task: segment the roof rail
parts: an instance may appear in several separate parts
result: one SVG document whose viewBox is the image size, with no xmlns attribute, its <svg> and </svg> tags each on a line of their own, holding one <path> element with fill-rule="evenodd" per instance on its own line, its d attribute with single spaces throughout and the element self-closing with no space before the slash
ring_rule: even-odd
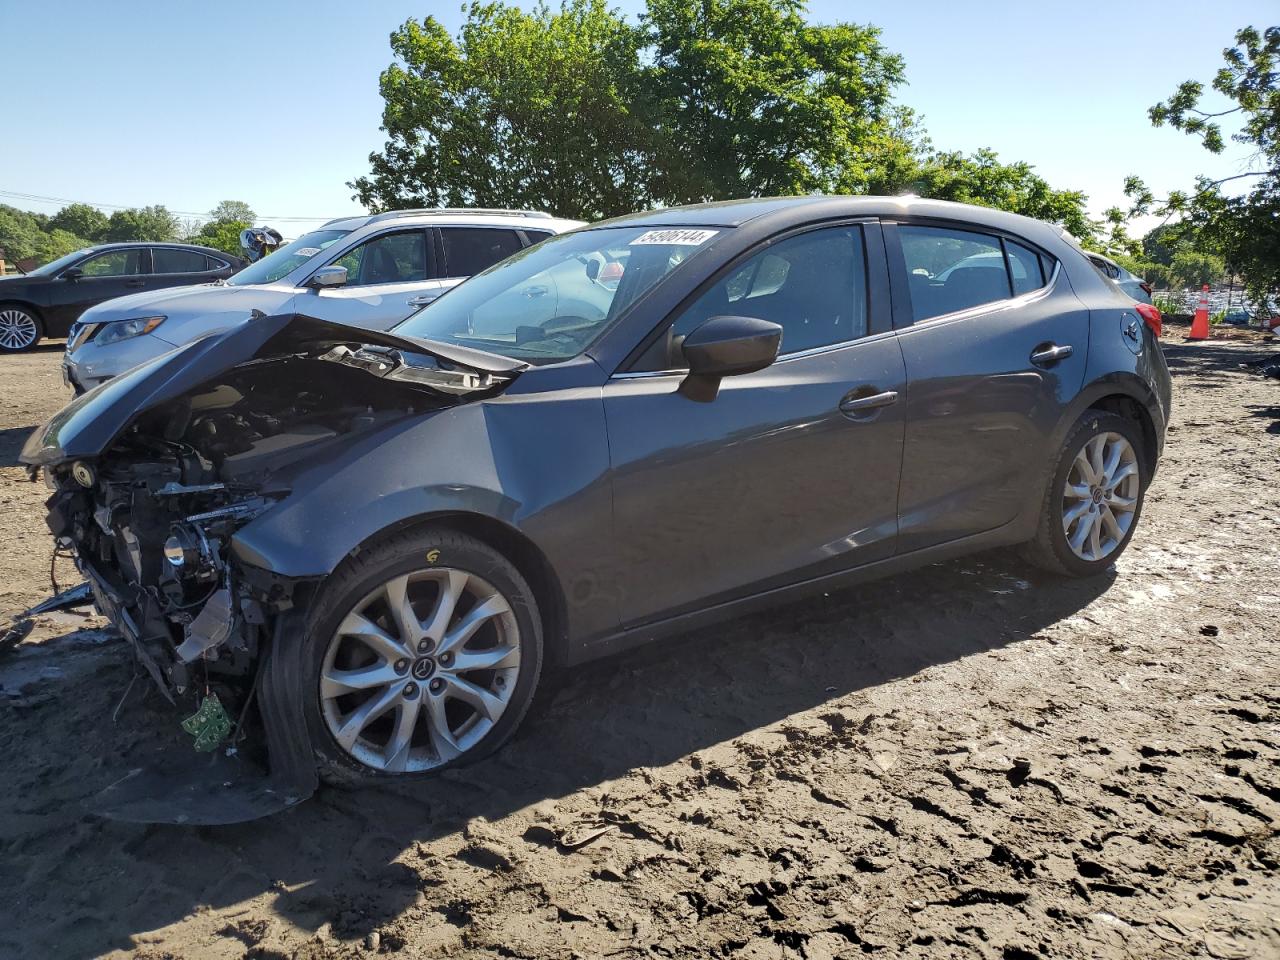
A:
<svg viewBox="0 0 1280 960">
<path fill-rule="evenodd" d="M 551 219 L 552 215 L 544 211 L 494 208 L 420 208 L 388 211 L 370 216 L 368 222 L 374 223 L 401 217 L 414 216 L 478 215 L 483 216 L 521 216 L 545 219 Z M 355 218 L 349 217 L 335 218 L 331 223 Z"/>
</svg>

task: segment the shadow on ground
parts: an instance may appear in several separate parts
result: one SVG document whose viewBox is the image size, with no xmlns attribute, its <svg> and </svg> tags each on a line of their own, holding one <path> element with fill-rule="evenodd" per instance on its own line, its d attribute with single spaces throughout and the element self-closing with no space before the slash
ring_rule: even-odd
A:
<svg viewBox="0 0 1280 960">
<path fill-rule="evenodd" d="M 1114 573 L 1087 581 L 1037 580 L 1013 555 L 996 553 L 935 566 L 686 635 L 578 669 L 565 676 L 530 716 L 516 741 L 477 766 L 395 789 L 351 791 L 326 788 L 302 806 L 264 821 L 223 828 L 142 827 L 102 822 L 81 812 L 79 803 L 158 749 L 181 742 L 174 711 L 130 704 L 114 727 L 109 718 L 130 676 L 120 644 L 83 654 L 85 675 L 43 700 L 15 706 L 0 699 L 0 779 L 10 786 L 0 799 L 0 845 L 6 864 L 0 894 L 15 909 L 0 942 L 26 949 L 41 942 L 61 956 L 85 957 L 132 945 L 131 936 L 179 921 L 206 904 L 221 908 L 275 890 L 275 911 L 307 930 L 329 921 L 340 940 L 356 940 L 413 904 L 427 878 L 395 860 L 415 843 L 457 834 L 474 817 L 496 820 L 526 807 L 600 785 L 641 767 L 657 767 L 843 697 L 964 657 L 1018 642 L 1079 611 L 1110 586 Z M 39 784 L 42 797 L 61 797 L 57 809 L 31 809 L 24 801 L 24 784 Z"/>
</svg>

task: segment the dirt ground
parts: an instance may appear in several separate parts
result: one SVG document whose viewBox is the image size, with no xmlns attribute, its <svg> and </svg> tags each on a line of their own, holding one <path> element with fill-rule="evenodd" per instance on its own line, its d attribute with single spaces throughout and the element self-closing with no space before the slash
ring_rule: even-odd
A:
<svg viewBox="0 0 1280 960">
<path fill-rule="evenodd" d="M 407 789 L 321 794 L 270 820 L 227 828 L 142 827 L 99 821 L 80 804 L 161 746 L 181 740 L 176 716 L 132 677 L 125 649 L 91 618 L 51 616 L 0 668 L 0 957 L 277 958 L 399 956 L 824 958 L 874 954 L 925 958 L 1280 957 L 1280 384 L 1240 371 L 1238 362 L 1277 348 L 1246 337 L 1185 345 L 1178 327 L 1166 334 L 1175 383 L 1176 420 L 1135 541 L 1111 574 L 1088 583 L 1044 579 L 1004 552 L 948 563 L 680 638 L 576 671 L 510 746 L 482 765 Z M 24 435 L 65 402 L 54 351 L 0 360 L 0 547 L 4 560 L 0 607 L 18 608 L 47 594 L 50 548 L 42 520 L 43 485 L 27 483 L 14 461 Z"/>
</svg>

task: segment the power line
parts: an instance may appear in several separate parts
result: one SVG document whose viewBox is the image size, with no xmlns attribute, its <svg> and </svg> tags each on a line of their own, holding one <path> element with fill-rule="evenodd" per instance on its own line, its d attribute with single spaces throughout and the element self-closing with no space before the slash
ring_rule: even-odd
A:
<svg viewBox="0 0 1280 960">
<path fill-rule="evenodd" d="M 27 202 L 41 202 L 65 205 L 78 203 L 99 208 L 117 210 L 136 209 L 129 205 L 124 205 L 46 196 L 12 191 L 0 190 L 0 196 Z M 335 219 L 334 217 L 318 217 L 284 216 L 257 214 L 257 219 L 281 222 L 320 222 Z M 212 220 L 208 213 L 174 210 L 168 211 L 175 216 L 202 220 L 207 222 Z"/>
</svg>

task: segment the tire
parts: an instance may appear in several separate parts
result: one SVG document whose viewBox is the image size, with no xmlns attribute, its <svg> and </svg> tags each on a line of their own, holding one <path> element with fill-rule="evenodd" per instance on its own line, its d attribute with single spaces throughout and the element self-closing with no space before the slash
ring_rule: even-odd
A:
<svg viewBox="0 0 1280 960">
<path fill-rule="evenodd" d="M 397 534 L 347 560 L 324 584 L 311 611 L 303 642 L 303 712 L 321 780 L 345 786 L 420 778 L 475 761 L 494 751 L 513 735 L 533 700 L 544 662 L 541 622 L 534 594 L 515 566 L 489 545 L 456 531 L 441 527 Z M 415 658 L 401 657 L 403 634 L 418 630 L 419 644 L 407 645 Z M 392 617 L 391 601 L 402 596 L 410 601 L 410 613 Z M 454 595 L 456 608 L 440 617 L 444 595 Z M 481 621 L 473 633 L 465 634 L 469 616 Z M 379 685 L 356 689 L 348 685 L 370 683 L 376 676 Z M 419 624 L 400 629 L 409 615 Z M 383 636 L 372 634 L 364 623 L 371 623 Z M 401 647 L 387 648 L 387 635 Z"/>
<path fill-rule="evenodd" d="M 0 353 L 16 353 L 28 351 L 37 345 L 46 333 L 42 321 L 32 308 L 16 303 L 0 303 Z"/>
<path fill-rule="evenodd" d="M 1104 411 L 1089 409 L 1080 417 L 1068 433 L 1057 454 L 1053 474 L 1044 497 L 1036 536 L 1023 547 L 1026 560 L 1052 573 L 1081 578 L 1096 575 L 1108 569 L 1123 552 L 1137 528 L 1150 476 L 1140 428 L 1132 420 Z M 1113 481 L 1103 475 L 1101 483 L 1090 483 L 1095 451 L 1100 448 L 1105 455 L 1104 468 L 1118 451 L 1119 460 L 1111 475 L 1121 477 Z M 1096 541 L 1092 536 L 1095 525 L 1099 531 Z M 1125 456 L 1125 443 L 1132 457 Z M 1087 488 L 1089 496 L 1081 496 Z"/>
</svg>

